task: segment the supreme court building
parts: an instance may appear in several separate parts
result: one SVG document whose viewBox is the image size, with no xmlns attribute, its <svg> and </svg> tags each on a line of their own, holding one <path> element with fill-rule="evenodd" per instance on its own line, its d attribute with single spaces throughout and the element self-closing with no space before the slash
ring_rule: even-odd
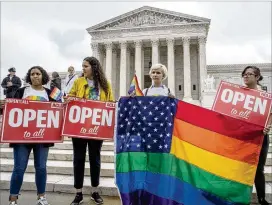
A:
<svg viewBox="0 0 272 205">
<path fill-rule="evenodd" d="M 206 40 L 209 30 L 210 20 L 205 18 L 198 17 L 151 7 L 145 6 L 140 8 L 108 20 L 87 29 L 88 33 L 92 36 L 92 42 L 91 44 L 93 56 L 97 57 L 101 62 L 106 74 L 112 85 L 116 97 L 127 95 L 127 91 L 135 71 L 138 78 L 141 89 L 151 86 L 151 80 L 148 74 L 150 66 L 157 63 L 163 63 L 168 69 L 168 78 L 164 83 L 170 88 L 177 98 L 189 101 L 200 101 L 203 88 L 202 82 L 207 77 L 206 62 Z"/>
<path fill-rule="evenodd" d="M 268 92 L 272 92 L 272 72 L 271 63 L 243 64 L 206 65 L 206 41 L 209 29 L 210 19 L 175 12 L 147 6 L 144 6 L 86 29 L 92 38 L 91 43 L 92 55 L 99 59 L 106 74 L 112 85 L 113 91 L 116 99 L 127 94 L 128 89 L 134 74 L 136 72 L 141 89 L 148 88 L 151 84 L 151 80 L 148 74 L 152 64 L 159 63 L 165 64 L 168 69 L 168 77 L 163 83 L 168 86 L 178 99 L 188 101 L 194 104 L 203 106 L 207 108 L 211 108 L 216 92 L 216 90 L 221 80 L 239 84 L 243 83 L 241 75 L 242 70 L 249 65 L 254 65 L 260 68 L 264 79 L 260 83 L 266 87 Z M 207 79 L 213 79 L 213 89 L 207 88 Z M 59 73 L 63 79 L 62 88 L 65 87 L 65 80 L 66 72 Z M 78 70 L 82 68 L 74 68 Z"/>
</svg>

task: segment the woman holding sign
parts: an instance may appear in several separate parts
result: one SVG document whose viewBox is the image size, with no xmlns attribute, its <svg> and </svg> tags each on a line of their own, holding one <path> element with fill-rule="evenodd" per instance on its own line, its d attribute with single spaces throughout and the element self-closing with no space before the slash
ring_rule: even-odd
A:
<svg viewBox="0 0 272 205">
<path fill-rule="evenodd" d="M 84 177 L 85 164 L 86 150 L 87 144 L 88 146 L 90 167 L 91 177 L 91 184 L 93 188 L 93 192 L 90 198 L 97 204 L 102 204 L 103 200 L 100 196 L 97 188 L 99 184 L 100 172 L 101 161 L 100 160 L 100 154 L 103 141 L 102 140 L 86 139 L 72 138 L 73 146 L 74 157 L 73 161 L 74 167 L 74 186 L 76 189 L 77 193 L 71 205 L 77 205 L 83 202 L 83 197 L 82 192 Z M 83 69 L 84 76 L 76 79 L 70 92 L 68 96 L 87 99 L 103 101 L 112 101 L 114 100 L 111 87 L 105 76 L 99 61 L 94 57 L 86 57 L 83 61 L 82 65 Z"/>
<path fill-rule="evenodd" d="M 268 122 L 268 126 L 264 129 L 264 138 L 262 148 L 260 153 L 259 162 L 257 168 L 255 179 L 255 185 L 257 193 L 259 203 L 262 205 L 271 205 L 271 203 L 268 203 L 265 198 L 265 182 L 264 167 L 265 165 L 268 152 L 269 144 L 269 139 L 268 132 L 270 131 L 271 123 L 271 115 Z M 244 80 L 245 85 L 249 88 L 254 89 L 258 89 L 259 83 L 263 78 L 258 67 L 252 66 L 248 66 L 242 71 L 242 76 Z"/>
<path fill-rule="evenodd" d="M 34 159 L 35 173 L 35 179 L 37 190 L 38 199 L 37 200 L 37 205 L 49 205 L 45 196 L 47 173 L 46 166 L 49 148 L 55 144 L 10 144 L 11 147 L 13 147 L 14 159 L 14 167 L 11 178 L 10 187 L 10 195 L 9 199 L 10 201 L 10 205 L 17 205 L 17 201 L 18 197 L 23 181 L 23 177 L 28 164 L 29 156 L 33 148 Z M 20 88 L 15 92 L 14 98 L 23 99 L 45 101 L 56 101 L 50 97 L 51 91 L 43 86 L 49 82 L 49 77 L 46 71 L 42 67 L 38 66 L 34 66 L 28 70 L 26 77 L 26 83 L 30 83 L 30 86 Z"/>
</svg>

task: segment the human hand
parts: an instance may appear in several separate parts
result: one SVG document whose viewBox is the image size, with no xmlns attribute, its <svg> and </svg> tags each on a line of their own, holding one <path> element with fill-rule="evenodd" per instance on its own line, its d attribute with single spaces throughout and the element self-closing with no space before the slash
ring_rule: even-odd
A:
<svg viewBox="0 0 272 205">
<path fill-rule="evenodd" d="M 12 82 L 7 82 L 7 87 L 9 87 L 13 85 Z"/>
<path fill-rule="evenodd" d="M 5 100 L 0 100 L 0 107 L 3 108 L 5 103 Z"/>
<path fill-rule="evenodd" d="M 134 91 L 128 96 L 133 97 L 137 96 L 136 95 L 136 91 Z"/>
<path fill-rule="evenodd" d="M 169 93 L 168 97 L 172 98 L 176 98 L 175 97 L 173 94 Z"/>
<path fill-rule="evenodd" d="M 64 102 L 65 103 L 69 103 L 71 100 L 72 99 L 68 96 L 63 96 Z"/>
<path fill-rule="evenodd" d="M 263 132 L 266 136 L 267 133 L 269 133 L 271 126 L 270 124 L 269 126 L 265 127 L 263 131 Z"/>
</svg>

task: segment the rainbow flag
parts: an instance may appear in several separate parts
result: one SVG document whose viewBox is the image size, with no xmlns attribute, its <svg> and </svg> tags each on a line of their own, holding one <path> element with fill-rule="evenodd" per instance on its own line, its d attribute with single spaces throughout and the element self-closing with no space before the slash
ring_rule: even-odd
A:
<svg viewBox="0 0 272 205">
<path fill-rule="evenodd" d="M 29 96 L 24 99 L 26 99 L 32 101 L 49 101 L 47 99 L 41 96 Z"/>
<path fill-rule="evenodd" d="M 116 183 L 119 190 L 123 205 L 230 205 L 250 204 L 253 185 L 263 138 L 263 128 L 222 114 L 167 97 L 142 97 L 129 98 L 120 98 L 115 140 L 116 152 Z"/>
<path fill-rule="evenodd" d="M 63 95 L 61 91 L 62 90 L 59 90 L 56 86 L 52 91 L 50 95 L 51 98 L 57 101 L 61 101 L 61 99 Z"/>
<path fill-rule="evenodd" d="M 128 91 L 128 93 L 129 95 L 135 91 L 136 92 L 136 96 L 143 96 L 142 90 L 141 90 L 139 86 L 138 81 L 136 74 L 135 74 L 130 85 L 130 87 Z"/>
</svg>

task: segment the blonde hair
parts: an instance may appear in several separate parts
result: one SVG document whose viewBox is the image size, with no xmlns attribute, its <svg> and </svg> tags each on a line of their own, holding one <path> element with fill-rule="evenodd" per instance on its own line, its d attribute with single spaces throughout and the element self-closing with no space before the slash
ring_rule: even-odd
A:
<svg viewBox="0 0 272 205">
<path fill-rule="evenodd" d="M 163 76 L 162 81 L 166 79 L 168 75 L 166 66 L 162 64 L 155 64 L 153 65 L 152 66 L 150 69 L 149 74 L 150 76 L 152 72 L 154 69 L 161 69 Z"/>
</svg>

